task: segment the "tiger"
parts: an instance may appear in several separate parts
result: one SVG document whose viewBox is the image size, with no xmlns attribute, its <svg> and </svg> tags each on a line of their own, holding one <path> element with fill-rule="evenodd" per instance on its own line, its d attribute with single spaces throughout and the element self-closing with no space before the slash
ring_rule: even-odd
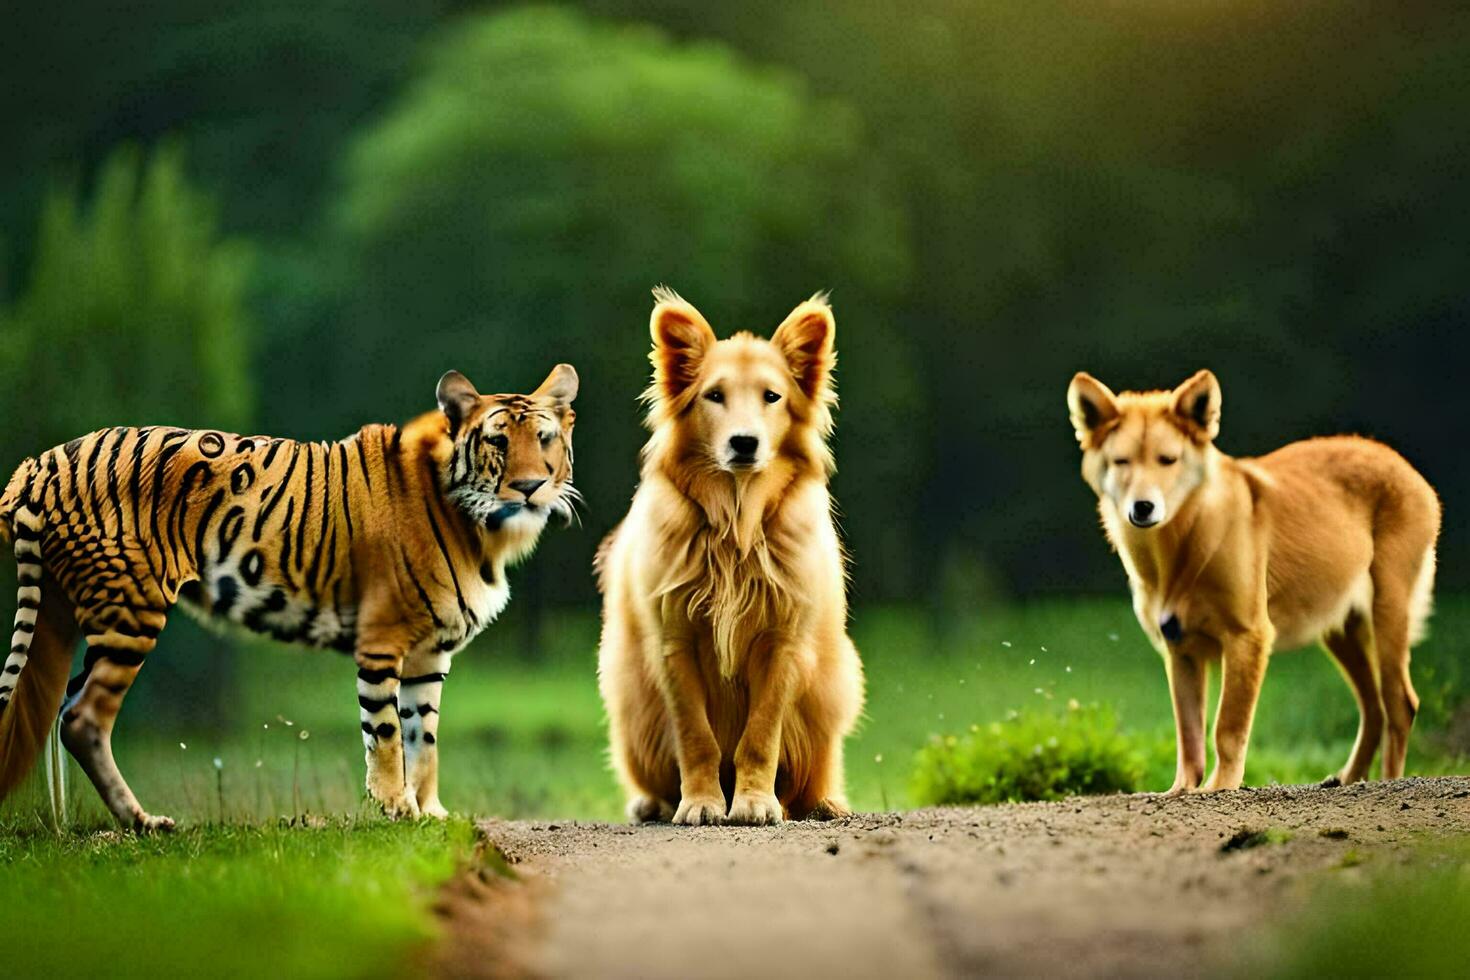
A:
<svg viewBox="0 0 1470 980">
<path fill-rule="evenodd" d="M 0 538 L 12 542 L 19 575 L 11 650 L 0 673 L 0 800 L 28 773 L 58 712 L 60 738 L 121 826 L 139 831 L 172 831 L 174 820 L 144 811 L 115 764 L 110 740 L 120 706 L 176 604 L 199 617 L 296 644 L 341 651 L 354 657 L 368 794 L 390 818 L 447 817 L 439 797 L 437 737 L 441 691 L 454 655 L 501 613 L 510 598 L 505 570 L 530 555 L 553 514 L 569 524 L 581 499 L 572 482 L 574 409 L 579 380 L 572 366 L 559 363 L 532 394 L 481 395 L 465 375 L 451 370 L 436 385 L 437 408 L 400 426 L 372 424 L 337 442 L 314 442 L 167 427 L 105 428 L 23 461 L 0 496 Z M 77 636 L 87 645 L 81 672 L 67 681 Z"/>
</svg>

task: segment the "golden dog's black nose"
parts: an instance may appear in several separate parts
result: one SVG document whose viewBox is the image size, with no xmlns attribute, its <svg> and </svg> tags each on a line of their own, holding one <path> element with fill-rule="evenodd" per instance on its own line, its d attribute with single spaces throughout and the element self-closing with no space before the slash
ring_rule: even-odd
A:
<svg viewBox="0 0 1470 980">
<path fill-rule="evenodd" d="M 729 438 L 729 444 L 733 452 L 739 456 L 750 457 L 754 455 L 759 445 L 759 440 L 756 436 L 742 435 L 736 435 Z"/>
</svg>

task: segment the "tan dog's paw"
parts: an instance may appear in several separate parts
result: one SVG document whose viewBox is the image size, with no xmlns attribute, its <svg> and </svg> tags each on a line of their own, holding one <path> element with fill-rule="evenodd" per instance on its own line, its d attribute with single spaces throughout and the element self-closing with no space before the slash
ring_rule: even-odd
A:
<svg viewBox="0 0 1470 980">
<path fill-rule="evenodd" d="M 439 800 L 435 799 L 422 804 L 419 809 L 420 815 L 438 820 L 444 820 L 448 818 L 449 812 Z"/>
<path fill-rule="evenodd" d="M 731 806 L 727 819 L 727 823 L 739 825 L 767 825 L 780 824 L 784 818 L 782 806 L 773 794 L 759 793 L 736 794 Z"/>
<path fill-rule="evenodd" d="M 723 798 L 719 797 L 701 798 L 682 799 L 672 821 L 675 824 L 694 826 L 707 825 L 718 825 L 726 822 L 724 814 L 725 806 Z"/>
<path fill-rule="evenodd" d="M 136 831 L 141 834 L 165 833 L 173 833 L 176 828 L 175 821 L 168 816 L 156 815 L 150 815 L 145 813 L 137 818 Z"/>
</svg>

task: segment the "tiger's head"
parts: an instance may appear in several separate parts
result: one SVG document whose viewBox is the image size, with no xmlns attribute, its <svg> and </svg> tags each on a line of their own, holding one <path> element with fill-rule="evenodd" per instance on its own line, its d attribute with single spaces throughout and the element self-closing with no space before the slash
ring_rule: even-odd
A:
<svg viewBox="0 0 1470 980">
<path fill-rule="evenodd" d="M 481 395 L 465 375 L 451 369 L 439 381 L 436 394 L 440 409 L 448 421 L 452 450 L 441 466 L 441 481 L 446 495 L 476 524 L 492 532 L 504 532 L 534 540 L 553 513 L 569 523 L 580 496 L 572 484 L 573 459 L 572 440 L 575 412 L 570 406 L 578 391 L 578 377 L 571 365 L 559 363 L 540 386 L 529 395 L 509 394 Z"/>
</svg>

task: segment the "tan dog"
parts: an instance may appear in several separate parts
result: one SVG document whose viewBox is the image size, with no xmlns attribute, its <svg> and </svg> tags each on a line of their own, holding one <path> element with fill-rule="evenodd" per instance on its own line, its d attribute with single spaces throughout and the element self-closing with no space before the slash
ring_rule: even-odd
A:
<svg viewBox="0 0 1470 980">
<path fill-rule="evenodd" d="M 1327 783 L 1351 782 L 1365 778 L 1387 723 L 1383 777 L 1402 776 L 1408 738 L 1418 702 L 1409 674 L 1409 648 L 1421 637 L 1430 609 L 1440 509 L 1434 490 L 1401 456 L 1382 444 L 1358 437 L 1319 438 L 1293 443 L 1259 459 L 1232 459 L 1213 446 L 1220 425 L 1221 392 L 1213 373 L 1201 371 L 1172 392 L 1114 393 L 1086 373 L 1075 375 L 1068 393 L 1070 416 L 1083 452 L 1082 476 L 1098 495 L 1103 525 L 1129 576 L 1137 618 L 1166 661 L 1175 712 L 1178 750 L 1175 793 L 1198 788 L 1205 772 L 1205 662 L 1222 660 L 1222 684 L 1215 729 L 1216 769 L 1202 788 L 1208 791 L 1240 787 L 1251 725 L 1269 654 L 1321 640 L 1341 666 L 1357 697 L 1362 720 L 1348 764 Z"/>
<path fill-rule="evenodd" d="M 835 321 L 822 296 L 797 306 L 769 341 L 744 332 L 720 341 L 698 311 L 670 291 L 658 290 L 652 320 L 654 382 L 645 394 L 653 434 L 644 448 L 641 482 L 626 519 L 604 543 L 597 559 L 605 597 L 600 662 L 600 688 L 609 715 L 612 760 L 629 796 L 628 815 L 634 821 L 669 820 L 683 824 L 760 824 L 845 814 L 842 744 L 862 708 L 863 682 L 858 654 L 847 636 L 844 563 L 826 484 L 834 463 L 825 441 L 832 428 Z"/>
</svg>

